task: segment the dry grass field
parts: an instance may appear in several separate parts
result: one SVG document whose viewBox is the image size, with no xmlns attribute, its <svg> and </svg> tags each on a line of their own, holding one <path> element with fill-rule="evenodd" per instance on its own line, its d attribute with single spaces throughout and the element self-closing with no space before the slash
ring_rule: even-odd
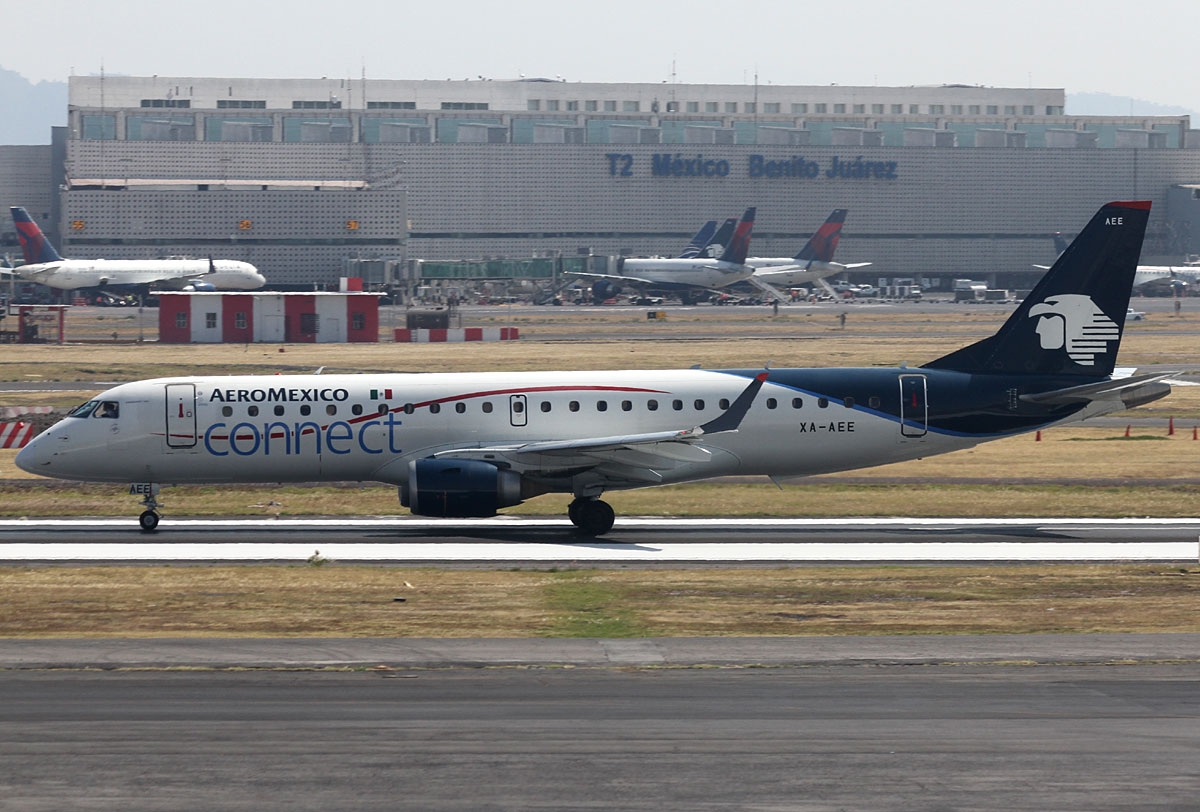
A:
<svg viewBox="0 0 1200 812">
<path fill-rule="evenodd" d="M 982 634 L 1200 631 L 1200 573 L 1193 568 L 1154 566 L 811 567 L 770 569 L 616 570 L 453 570 L 327 565 L 320 566 L 58 567 L 0 567 L 0 638 L 27 637 L 579 637 L 928 634 Z"/>
</svg>

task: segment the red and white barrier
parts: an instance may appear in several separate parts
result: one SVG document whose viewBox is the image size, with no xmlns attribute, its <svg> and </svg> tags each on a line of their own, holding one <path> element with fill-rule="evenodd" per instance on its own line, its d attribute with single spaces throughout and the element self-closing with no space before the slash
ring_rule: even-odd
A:
<svg viewBox="0 0 1200 812">
<path fill-rule="evenodd" d="M 519 327 L 473 327 L 469 328 L 415 329 L 399 328 L 394 330 L 394 340 L 399 343 L 426 343 L 449 342 L 514 340 L 519 339 Z"/>
<path fill-rule="evenodd" d="M 50 414 L 53 410 L 53 406 L 5 406 L 0 408 L 0 420 L 11 420 L 18 419 L 24 415 L 29 414 Z"/>
<path fill-rule="evenodd" d="M 17 422 L 15 423 L 0 423 L 0 448 L 22 448 L 34 437 L 34 428 L 32 424 Z"/>
</svg>

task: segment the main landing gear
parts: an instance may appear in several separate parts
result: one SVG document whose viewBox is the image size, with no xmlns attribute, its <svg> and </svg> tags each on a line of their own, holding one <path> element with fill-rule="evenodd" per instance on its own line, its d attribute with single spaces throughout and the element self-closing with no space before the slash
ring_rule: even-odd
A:
<svg viewBox="0 0 1200 812">
<path fill-rule="evenodd" d="M 594 498 L 577 498 L 570 503 L 568 510 L 568 515 L 571 521 L 579 530 L 582 535 L 591 536 L 599 536 L 608 532 L 614 524 L 615 516 L 613 508 L 605 502 Z"/>
</svg>

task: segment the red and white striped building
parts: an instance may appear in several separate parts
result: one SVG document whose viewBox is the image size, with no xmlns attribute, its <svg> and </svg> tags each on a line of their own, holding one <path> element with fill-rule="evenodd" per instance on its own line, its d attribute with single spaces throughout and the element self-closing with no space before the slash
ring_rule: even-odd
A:
<svg viewBox="0 0 1200 812">
<path fill-rule="evenodd" d="M 197 292 L 159 293 L 159 342 L 164 343 L 315 343 L 379 342 L 379 295 L 374 293 L 346 292 L 283 293 L 279 292 L 242 293 Z"/>
</svg>

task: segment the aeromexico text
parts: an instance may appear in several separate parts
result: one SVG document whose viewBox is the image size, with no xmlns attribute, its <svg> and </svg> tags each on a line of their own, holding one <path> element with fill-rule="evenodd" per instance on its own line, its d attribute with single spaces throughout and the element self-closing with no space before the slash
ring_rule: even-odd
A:
<svg viewBox="0 0 1200 812">
<path fill-rule="evenodd" d="M 860 154 L 852 159 L 834 156 L 823 171 L 819 163 L 796 155 L 784 160 L 768 160 L 762 154 L 747 155 L 746 176 L 751 178 L 834 179 L 875 180 L 894 180 L 898 178 L 898 162 L 867 160 Z M 730 176 L 733 165 L 729 160 L 707 156 L 703 154 L 662 153 L 651 155 L 650 174 L 656 177 L 690 177 L 705 178 Z M 636 174 L 635 170 L 639 165 L 632 154 L 606 153 L 610 176 L 630 177 Z"/>
<path fill-rule="evenodd" d="M 309 389 L 301 388 L 269 388 L 265 389 L 213 389 L 209 400 L 231 403 L 236 402 L 342 402 L 348 400 L 350 396 L 346 389 L 318 388 Z"/>
</svg>

